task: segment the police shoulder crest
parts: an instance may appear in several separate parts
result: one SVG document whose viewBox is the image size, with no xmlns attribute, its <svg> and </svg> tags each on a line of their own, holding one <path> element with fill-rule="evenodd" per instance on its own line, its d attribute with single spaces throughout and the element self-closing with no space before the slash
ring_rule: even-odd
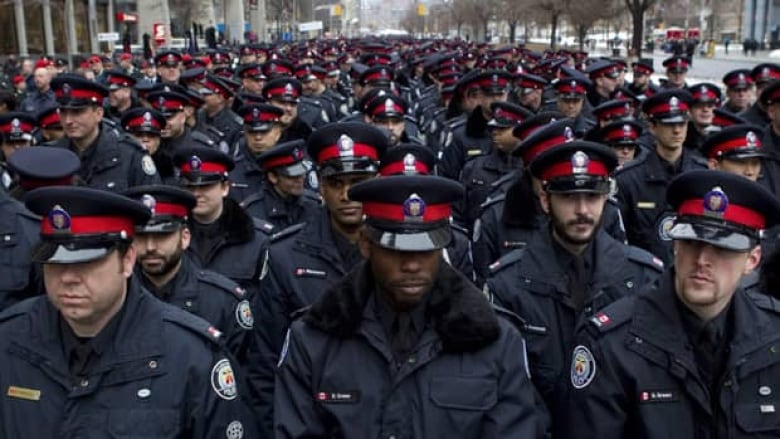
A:
<svg viewBox="0 0 780 439">
<path fill-rule="evenodd" d="M 582 345 L 579 345 L 574 348 L 572 359 L 570 375 L 572 386 L 576 389 L 582 389 L 591 384 L 596 374 L 596 362 L 590 350 L 586 347 Z"/>
<path fill-rule="evenodd" d="M 238 396 L 238 392 L 235 374 L 229 360 L 225 358 L 223 358 L 214 365 L 211 372 L 211 385 L 216 394 L 221 398 L 227 400 L 233 400 Z"/>
<path fill-rule="evenodd" d="M 247 300 L 243 300 L 238 303 L 235 311 L 237 323 L 239 324 L 239 326 L 245 329 L 253 329 L 254 320 L 249 301 Z"/>
<path fill-rule="evenodd" d="M 150 155 L 145 154 L 141 161 L 142 168 L 145 174 L 152 176 L 156 174 L 157 170 L 154 162 Z"/>
</svg>

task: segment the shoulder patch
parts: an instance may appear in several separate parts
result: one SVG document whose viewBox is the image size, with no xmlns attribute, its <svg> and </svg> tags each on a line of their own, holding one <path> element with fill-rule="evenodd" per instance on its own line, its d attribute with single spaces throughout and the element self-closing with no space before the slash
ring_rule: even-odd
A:
<svg viewBox="0 0 780 439">
<path fill-rule="evenodd" d="M 197 274 L 198 280 L 218 288 L 230 294 L 240 300 L 244 300 L 247 292 L 237 283 L 231 279 L 225 276 L 210 270 L 199 270 Z"/>
<path fill-rule="evenodd" d="M 236 377 L 230 362 L 226 357 L 216 362 L 212 369 L 211 376 L 211 385 L 216 394 L 221 398 L 227 400 L 234 400 L 238 395 L 238 390 Z"/>
<path fill-rule="evenodd" d="M 496 261 L 489 266 L 489 271 L 492 276 L 505 268 L 514 264 L 522 260 L 523 254 L 524 256 L 525 249 L 516 249 L 504 255 Z"/>
<path fill-rule="evenodd" d="M 260 231 L 267 235 L 272 236 L 275 231 L 276 227 L 271 223 L 262 219 L 257 218 L 253 217 L 253 222 L 256 230 Z"/>
<path fill-rule="evenodd" d="M 660 273 L 664 271 L 664 264 L 662 260 L 654 256 L 650 253 L 640 248 L 632 246 L 627 246 L 627 258 L 632 261 L 654 269 Z"/>
<path fill-rule="evenodd" d="M 588 386 L 593 380 L 596 374 L 596 362 L 590 350 L 586 347 L 582 345 L 578 345 L 573 349 L 571 368 L 571 384 L 576 389 L 582 389 Z"/>
<path fill-rule="evenodd" d="M 157 170 L 154 162 L 150 155 L 146 154 L 142 158 L 141 163 L 143 172 L 147 175 L 152 176 L 156 174 Z"/>
<path fill-rule="evenodd" d="M 245 299 L 239 302 L 236 307 L 235 312 L 236 316 L 236 320 L 240 327 L 248 330 L 253 328 L 254 320 L 249 301 Z"/>
<path fill-rule="evenodd" d="M 271 237 L 271 241 L 274 242 L 281 240 L 285 238 L 293 235 L 302 230 L 307 223 L 303 222 L 298 224 L 293 225 L 275 233 Z"/>
</svg>

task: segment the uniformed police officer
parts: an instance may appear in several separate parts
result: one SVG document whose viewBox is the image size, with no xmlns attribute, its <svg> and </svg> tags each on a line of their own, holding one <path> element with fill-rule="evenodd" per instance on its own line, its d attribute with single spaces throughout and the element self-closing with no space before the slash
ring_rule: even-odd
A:
<svg viewBox="0 0 780 439">
<path fill-rule="evenodd" d="M 32 191 L 26 198 L 27 207 L 43 217 L 40 229 L 42 240 L 33 253 L 33 259 L 42 263 L 46 295 L 25 301 L 0 314 L 2 370 L 0 384 L 7 394 L 0 403 L 0 437 L 73 437 L 96 438 L 106 436 L 180 438 L 241 437 L 242 433 L 252 435 L 253 425 L 239 394 L 243 392 L 227 351 L 222 347 L 220 333 L 204 320 L 156 300 L 143 289 L 132 273 L 137 254 L 131 245 L 135 226 L 145 223 L 149 217 L 149 208 L 119 195 L 91 188 L 51 187 Z"/>
<path fill-rule="evenodd" d="M 399 437 L 519 438 L 539 436 L 534 394 L 524 359 L 524 342 L 516 328 L 506 320 L 506 314 L 496 313 L 470 283 L 441 261 L 441 250 L 450 238 L 450 203 L 462 196 L 462 187 L 453 181 L 431 176 L 390 176 L 354 185 L 348 196 L 363 202 L 367 228 L 360 233 L 360 249 L 367 261 L 329 290 L 295 321 L 287 335 L 277 375 L 274 412 L 276 437 L 291 438 L 340 436 L 344 438 Z"/>
<path fill-rule="evenodd" d="M 237 112 L 243 120 L 243 135 L 236 143 L 235 169 L 230 173 L 231 186 L 230 198 L 240 202 L 250 195 L 260 190 L 265 179 L 264 173 L 257 159 L 260 154 L 273 148 L 282 136 L 283 130 L 281 119 L 284 115 L 284 110 L 274 105 L 253 103 L 242 106 Z"/>
<path fill-rule="evenodd" d="M 619 203 L 629 244 L 645 249 L 663 260 L 665 264 L 672 263 L 671 244 L 668 232 L 671 227 L 674 215 L 667 206 L 665 199 L 666 188 L 671 180 L 677 175 L 690 170 L 706 168 L 706 163 L 699 155 L 695 155 L 683 148 L 689 115 L 690 94 L 683 90 L 667 90 L 657 93 L 643 102 L 642 109 L 648 118 L 648 127 L 655 139 L 654 150 L 622 167 L 616 174 L 618 190 L 616 196 Z"/>
<path fill-rule="evenodd" d="M 747 110 L 754 99 L 754 82 L 749 69 L 736 69 L 728 72 L 723 76 L 722 80 L 726 88 L 726 92 L 727 100 L 723 104 L 722 108 L 734 114 L 737 114 Z"/>
<path fill-rule="evenodd" d="M 34 145 L 34 137 L 33 133 L 36 127 L 36 118 L 31 114 L 19 112 L 7 112 L 0 115 L 0 190 L 9 190 L 14 183 L 15 175 L 4 165 L 18 150 L 27 148 Z"/>
<path fill-rule="evenodd" d="M 15 176 L 14 184 L 9 193 L 14 199 L 22 201 L 27 192 L 40 187 L 53 186 L 67 186 L 79 184 L 79 180 L 76 176 L 80 167 L 80 161 L 77 155 L 69 150 L 61 148 L 48 146 L 38 146 L 34 148 L 25 148 L 16 152 L 8 161 L 8 168 Z"/>
<path fill-rule="evenodd" d="M 594 138 L 599 142 L 612 148 L 615 152 L 618 159 L 618 165 L 622 166 L 634 159 L 644 152 L 640 144 L 640 138 L 643 132 L 642 127 L 639 123 L 630 120 L 624 121 L 615 121 L 604 126 L 595 133 Z"/>
<path fill-rule="evenodd" d="M 251 341 L 251 331 L 254 321 L 245 290 L 232 280 L 213 271 L 197 267 L 192 258 L 186 251 L 191 241 L 191 234 L 187 225 L 187 218 L 196 203 L 195 197 L 185 190 L 170 186 L 138 186 L 126 191 L 124 195 L 141 202 L 152 210 L 152 217 L 146 225 L 136 227 L 136 236 L 132 242 L 137 254 L 136 268 L 141 284 L 158 298 L 201 317 L 223 333 L 226 345 L 240 365 L 246 363 L 246 353 Z"/>
<path fill-rule="evenodd" d="M 435 159 L 431 151 L 425 146 L 414 144 L 403 144 L 390 148 L 383 154 L 379 169 L 380 176 L 404 175 L 431 175 L 435 165 Z M 470 280 L 474 281 L 474 272 L 469 233 L 467 229 L 454 221 L 450 224 L 452 231 L 452 240 L 443 250 L 443 259 Z"/>
<path fill-rule="evenodd" d="M 697 154 L 701 154 L 701 145 L 705 138 L 713 129 L 711 128 L 714 117 L 714 109 L 719 107 L 722 102 L 722 94 L 719 87 L 715 84 L 709 83 L 698 83 L 686 88 L 691 96 L 689 106 L 690 117 L 684 147 L 690 151 Z"/>
<path fill-rule="evenodd" d="M 119 125 L 127 134 L 137 140 L 151 156 L 161 180 L 165 184 L 175 185 L 177 181 L 177 176 L 171 153 L 167 147 L 161 147 L 162 141 L 162 131 L 166 128 L 167 122 L 163 114 L 153 109 L 144 107 L 135 107 L 122 114 Z"/>
<path fill-rule="evenodd" d="M 165 127 L 161 131 L 161 141 L 160 150 L 171 157 L 181 149 L 191 146 L 195 143 L 211 146 L 217 148 L 216 144 L 207 135 L 188 126 L 187 122 L 188 112 L 192 109 L 189 96 L 174 90 L 169 86 L 165 86 L 169 89 L 149 93 L 146 97 L 152 108 L 160 112 L 166 119 Z"/>
<path fill-rule="evenodd" d="M 295 311 L 314 302 L 326 289 L 337 282 L 363 260 L 356 243 L 363 224 L 363 211 L 360 203 L 350 199 L 346 193 L 352 185 L 377 176 L 379 159 L 387 148 L 387 138 L 379 129 L 360 122 L 344 122 L 332 124 L 317 130 L 307 142 L 308 155 L 316 162 L 323 205 L 319 214 L 306 223 L 293 226 L 276 234 L 268 249 L 262 273 L 261 292 L 252 298 L 252 309 L 256 318 L 265 324 L 255 326 L 261 358 L 251 363 L 258 368 L 250 376 L 261 398 L 267 398 L 273 391 L 273 375 L 285 332 L 289 325 L 289 316 Z M 266 399 L 259 403 L 263 424 L 270 430 L 270 400 Z"/>
<path fill-rule="evenodd" d="M 301 139 L 307 141 L 313 130 L 312 125 L 308 120 L 304 120 L 299 113 L 299 103 L 302 92 L 302 87 L 299 81 L 290 77 L 278 77 L 267 82 L 262 91 L 262 96 L 272 105 L 282 109 L 284 113 L 280 120 L 283 128 L 283 134 L 280 141 L 284 142 Z"/>
<path fill-rule="evenodd" d="M 316 216 L 320 213 L 320 201 L 317 195 L 307 190 L 305 184 L 307 170 L 304 164 L 304 143 L 302 139 L 277 145 L 258 156 L 257 161 L 265 173 L 265 179 L 261 186 L 260 190 L 246 197 L 241 203 L 241 207 L 253 217 L 264 219 L 275 226 L 277 230 L 282 230 Z"/>
<path fill-rule="evenodd" d="M 751 69 L 751 75 L 756 87 L 756 95 L 758 98 L 750 107 L 739 115 L 751 123 L 758 126 L 764 126 L 770 122 L 766 107 L 760 99 L 764 89 L 776 80 L 780 79 L 780 65 L 773 63 L 762 63 Z"/>
<path fill-rule="evenodd" d="M 110 191 L 120 191 L 136 185 L 155 184 L 161 182 L 153 160 L 138 142 L 123 133 L 101 126 L 104 113 L 102 103 L 108 91 L 101 85 L 77 75 L 64 74 L 57 77 L 51 83 L 56 96 L 62 125 L 65 133 L 65 137 L 53 143 L 53 146 L 68 148 L 75 152 L 81 158 L 81 169 L 78 175 L 87 186 Z"/>
<path fill-rule="evenodd" d="M 497 304 L 519 315 L 535 330 L 528 335 L 529 357 L 534 383 L 556 419 L 562 388 L 559 384 L 566 369 L 566 358 L 570 349 L 576 323 L 581 316 L 588 316 L 615 300 L 632 293 L 641 286 L 651 282 L 662 272 L 662 262 L 644 250 L 626 245 L 608 235 L 602 228 L 602 219 L 610 188 L 610 175 L 617 165 L 617 157 L 611 149 L 599 144 L 583 141 L 574 141 L 553 147 L 535 157 L 530 165 L 530 172 L 543 183 L 539 196 L 542 207 L 549 217 L 549 226 L 542 229 L 530 239 L 527 247 L 507 253 L 492 265 L 486 289 Z"/>
<path fill-rule="evenodd" d="M 776 421 L 776 390 L 780 385 L 780 361 L 775 354 L 780 321 L 779 304 L 771 297 L 745 292 L 738 285 L 742 277 L 754 271 L 761 259 L 760 230 L 780 222 L 780 201 L 758 185 L 741 176 L 718 171 L 689 171 L 675 179 L 669 187 L 666 198 L 679 215 L 669 233 L 674 240 L 674 268 L 668 269 L 659 282 L 649 285 L 639 294 L 625 298 L 605 308 L 580 327 L 572 354 L 568 402 L 568 417 L 561 422 L 567 429 L 566 438 L 735 438 L 778 437 L 780 426 Z"/>
<path fill-rule="evenodd" d="M 658 87 L 651 81 L 651 75 L 655 72 L 652 58 L 641 58 L 637 61 L 632 63 L 632 82 L 627 87 L 628 91 L 634 94 L 640 101 L 644 101 L 658 91 Z"/>
<path fill-rule="evenodd" d="M 263 251 L 270 234 L 275 230 L 273 225 L 263 220 L 250 217 L 234 200 L 228 197 L 230 186 L 228 174 L 233 167 L 232 159 L 220 151 L 204 146 L 193 146 L 181 150 L 174 157 L 174 164 L 178 167 L 180 176 L 180 185 L 191 192 L 197 198 L 197 203 L 188 219 L 188 226 L 192 236 L 188 250 L 200 267 L 215 271 L 235 281 L 248 291 L 250 296 L 258 289 Z"/>
<path fill-rule="evenodd" d="M 106 72 L 106 82 L 105 84 L 108 89 L 108 105 L 105 116 L 115 122 L 118 123 L 123 113 L 139 105 L 133 100 L 133 87 L 136 83 L 136 79 L 130 75 L 118 70 L 111 70 Z"/>
<path fill-rule="evenodd" d="M 621 70 L 618 64 L 611 60 L 601 59 L 603 60 L 597 60 L 587 67 L 586 71 L 592 84 L 587 91 L 587 99 L 591 107 L 595 107 L 609 100 L 611 95 L 618 87 L 618 79 L 621 74 Z"/>
<path fill-rule="evenodd" d="M 209 132 L 209 126 L 219 131 L 222 135 L 220 140 L 224 140 L 228 145 L 232 144 L 237 138 L 242 129 L 242 119 L 230 109 L 230 100 L 233 95 L 232 91 L 222 79 L 212 74 L 207 74 L 200 91 L 203 96 L 204 105 L 197 113 L 197 123 L 195 129 L 204 133 Z"/>
<path fill-rule="evenodd" d="M 683 56 L 675 55 L 664 60 L 662 64 L 665 67 L 667 78 L 661 80 L 661 90 L 676 89 L 683 89 L 687 87 L 686 80 L 687 75 L 690 65 L 689 59 Z"/>
<path fill-rule="evenodd" d="M 158 75 L 155 82 L 170 84 L 178 84 L 181 74 L 181 69 L 182 55 L 174 50 L 164 50 L 157 53 L 154 58 L 154 65 L 156 66 Z"/>
<path fill-rule="evenodd" d="M 51 106 L 40 111 L 37 115 L 37 125 L 40 130 L 40 138 L 37 143 L 45 143 L 55 141 L 65 136 L 60 119 L 59 113 L 56 106 Z"/>
</svg>

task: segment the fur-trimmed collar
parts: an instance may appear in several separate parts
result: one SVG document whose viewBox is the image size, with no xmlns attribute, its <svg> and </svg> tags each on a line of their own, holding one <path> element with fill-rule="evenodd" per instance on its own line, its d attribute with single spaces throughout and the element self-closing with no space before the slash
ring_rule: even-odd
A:
<svg viewBox="0 0 780 439">
<path fill-rule="evenodd" d="M 481 293 L 468 280 L 447 264 L 442 262 L 436 283 L 430 294 L 426 316 L 430 320 L 435 331 L 441 340 L 443 350 L 449 352 L 469 352 L 478 350 L 496 340 L 499 335 L 498 319 L 491 306 Z M 341 281 L 329 289 L 312 305 L 303 318 L 305 323 L 340 338 L 350 337 L 357 332 L 362 323 L 364 310 L 375 284 L 368 264 L 364 262 L 358 266 Z"/>
<path fill-rule="evenodd" d="M 488 120 L 484 117 L 481 106 L 478 106 L 473 109 L 466 122 L 465 132 L 467 136 L 477 138 L 484 138 L 489 136 L 487 125 Z"/>
</svg>

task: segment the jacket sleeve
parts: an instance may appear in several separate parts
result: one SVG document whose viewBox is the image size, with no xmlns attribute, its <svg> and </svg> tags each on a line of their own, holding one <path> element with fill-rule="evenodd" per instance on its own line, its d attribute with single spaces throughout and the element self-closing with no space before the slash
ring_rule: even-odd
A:
<svg viewBox="0 0 780 439">
<path fill-rule="evenodd" d="M 505 331 L 500 362 L 504 366 L 498 385 L 498 398 L 496 406 L 488 414 L 482 437 L 487 439 L 498 438 L 536 438 L 541 437 L 546 429 L 546 411 L 531 382 L 528 367 L 525 343 L 519 332 L 507 325 L 501 330 Z"/>
<path fill-rule="evenodd" d="M 593 330 L 582 325 L 575 340 L 572 354 L 570 375 L 567 379 L 567 395 L 562 400 L 561 419 L 557 426 L 566 432 L 559 436 L 574 439 L 590 439 L 594 438 L 605 439 L 620 439 L 624 437 L 629 414 L 627 408 L 629 396 L 623 386 L 618 371 L 614 366 L 620 362 L 604 347 L 603 338 L 597 339 L 588 331 Z M 592 368 L 594 375 L 590 379 L 583 371 Z"/>
<path fill-rule="evenodd" d="M 316 408 L 313 396 L 312 371 L 312 362 L 306 351 L 304 340 L 299 339 L 303 322 L 296 322 L 287 333 L 280 358 L 280 362 L 276 375 L 274 399 L 274 437 L 278 439 L 329 437 L 326 427 L 316 413 Z"/>
<path fill-rule="evenodd" d="M 246 393 L 241 383 L 238 369 L 228 353 L 220 349 L 214 352 L 208 367 L 200 370 L 191 388 L 196 392 L 195 401 L 188 415 L 189 430 L 193 439 L 208 439 L 222 437 L 257 437 L 257 430 L 256 421 L 246 403 Z"/>
</svg>

